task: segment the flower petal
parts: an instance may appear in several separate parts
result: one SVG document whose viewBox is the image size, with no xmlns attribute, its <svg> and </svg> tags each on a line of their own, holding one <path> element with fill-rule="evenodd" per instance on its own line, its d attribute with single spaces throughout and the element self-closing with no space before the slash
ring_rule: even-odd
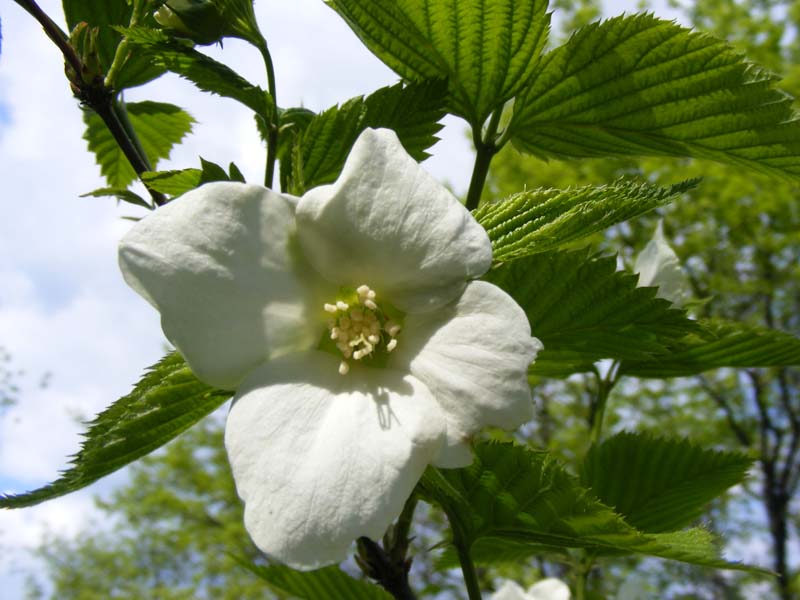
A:
<svg viewBox="0 0 800 600">
<path fill-rule="evenodd" d="M 491 600 L 528 600 L 528 597 L 524 589 L 517 583 L 511 580 L 505 580 L 500 588 L 491 595 Z"/>
<path fill-rule="evenodd" d="M 346 376 L 338 375 L 338 359 L 324 352 L 314 351 L 280 357 L 258 368 L 243 384 L 236 396 L 227 421 L 225 441 L 238 492 L 245 503 L 245 526 L 259 549 L 295 568 L 309 569 L 344 560 L 351 542 L 361 536 L 379 539 L 399 513 L 422 473 L 442 444 L 445 424 L 439 408 L 424 385 L 412 377 L 385 369 L 368 369 L 355 364 Z"/>
<path fill-rule="evenodd" d="M 426 310 L 456 298 L 462 292 L 465 280 L 482 275 L 491 265 L 491 247 L 487 234 L 458 200 L 425 171 L 406 152 L 393 131 L 367 129 L 359 136 L 336 183 L 312 189 L 300 199 L 297 209 L 298 231 L 301 244 L 312 265 L 328 280 L 339 285 L 357 286 L 366 283 L 405 312 Z"/>
<path fill-rule="evenodd" d="M 562 581 L 553 577 L 543 579 L 535 583 L 528 589 L 527 596 L 528 600 L 570 600 L 571 594 L 569 587 Z"/>
<path fill-rule="evenodd" d="M 660 220 L 652 238 L 637 257 L 634 266 L 634 271 L 639 274 L 638 286 L 642 287 L 651 286 L 658 286 L 657 297 L 667 299 L 677 305 L 681 305 L 690 297 L 690 288 L 688 277 L 682 268 L 678 257 L 665 238 L 663 231 L 663 221 Z"/>
<path fill-rule="evenodd" d="M 183 355 L 198 377 L 211 385 L 230 389 L 236 386 L 250 370 L 270 356 L 315 346 L 325 326 L 314 319 L 306 286 L 302 285 L 296 273 L 301 270 L 289 255 L 294 229 L 294 199 L 272 192 L 264 187 L 234 183 L 210 183 L 183 195 L 138 222 L 121 240 L 119 252 L 120 266 L 125 280 L 160 312 L 165 335 Z"/>
<path fill-rule="evenodd" d="M 434 464 L 451 468 L 471 463 L 471 455 L 466 451 L 470 436 L 485 426 L 489 425 L 512 429 L 531 419 L 533 412 L 527 369 L 542 348 L 541 342 L 532 336 L 526 315 L 513 299 L 499 288 L 489 283 L 477 281 L 468 284 L 463 294 L 456 302 L 430 313 L 406 316 L 404 327 L 398 337 L 398 345 L 389 362 L 390 368 L 407 369 L 428 387 L 444 410 L 447 421 L 447 446 Z"/>
</svg>

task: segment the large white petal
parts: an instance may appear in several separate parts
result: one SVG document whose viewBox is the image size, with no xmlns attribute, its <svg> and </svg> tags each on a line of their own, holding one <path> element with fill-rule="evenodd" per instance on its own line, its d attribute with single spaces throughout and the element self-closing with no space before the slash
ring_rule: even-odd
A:
<svg viewBox="0 0 800 600">
<path fill-rule="evenodd" d="M 663 231 L 663 221 L 660 220 L 651 239 L 635 260 L 634 271 L 639 274 L 638 286 L 658 286 L 657 296 L 669 300 L 675 304 L 681 305 L 690 297 L 690 286 L 687 275 L 682 269 L 679 258 L 667 241 Z"/>
<path fill-rule="evenodd" d="M 526 315 L 513 299 L 499 288 L 486 282 L 475 281 L 468 284 L 463 294 L 456 302 L 430 313 L 407 316 L 398 338 L 398 345 L 389 362 L 392 368 L 407 368 L 429 388 L 445 412 L 447 423 L 447 446 L 435 462 L 438 466 L 454 467 L 468 465 L 472 458 L 467 450 L 470 436 L 485 426 L 497 426 L 511 430 L 532 418 L 533 412 L 527 369 L 543 346 L 532 336 Z"/>
<path fill-rule="evenodd" d="M 569 587 L 562 581 L 553 577 L 543 579 L 535 583 L 528 589 L 527 596 L 528 600 L 570 600 L 571 594 Z"/>
<path fill-rule="evenodd" d="M 293 350 L 314 347 L 324 330 L 324 324 L 317 315 L 297 274 L 302 268 L 292 256 L 291 245 L 294 238 L 294 199 L 274 193 L 264 187 L 234 183 L 210 183 L 180 197 L 139 221 L 122 239 L 118 253 L 124 279 L 160 312 L 164 333 L 183 355 L 199 378 L 212 385 L 229 389 L 235 387 L 250 370 L 270 356 Z"/>
<path fill-rule="evenodd" d="M 524 589 L 517 583 L 511 580 L 505 580 L 501 586 L 492 594 L 490 600 L 528 600 L 528 597 Z"/>
<path fill-rule="evenodd" d="M 300 199 L 297 209 L 298 231 L 302 246 L 312 265 L 328 280 L 340 285 L 356 286 L 367 284 L 404 311 L 422 311 L 452 300 L 460 294 L 466 280 L 482 275 L 491 265 L 491 247 L 487 234 L 458 200 L 407 154 L 393 131 L 367 129 L 359 136 L 336 183 L 312 189 Z"/>
<path fill-rule="evenodd" d="M 235 397 L 226 425 L 225 442 L 238 492 L 245 503 L 245 526 L 259 549 L 295 568 L 308 569 L 344 560 L 352 541 L 361 536 L 380 538 L 399 513 L 425 468 L 438 451 L 443 441 L 445 424 L 439 408 L 424 385 L 412 377 L 385 369 L 368 369 L 355 365 L 346 376 L 338 375 L 338 358 L 322 352 L 315 351 L 281 357 L 258 368 L 244 383 Z"/>
</svg>

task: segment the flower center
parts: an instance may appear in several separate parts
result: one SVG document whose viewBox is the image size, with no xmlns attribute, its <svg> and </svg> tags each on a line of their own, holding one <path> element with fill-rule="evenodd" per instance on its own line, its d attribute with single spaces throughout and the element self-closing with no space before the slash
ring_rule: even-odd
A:
<svg viewBox="0 0 800 600">
<path fill-rule="evenodd" d="M 331 339 L 343 357 L 338 370 L 341 375 L 348 374 L 350 367 L 349 361 L 358 361 L 373 357 L 377 351 L 392 352 L 398 344 L 396 337 L 401 329 L 400 325 L 391 319 L 376 301 L 376 292 L 366 285 L 361 285 L 356 290 L 355 300 L 349 303 L 339 299 L 335 304 L 324 303 L 324 310 L 331 315 L 328 325 Z"/>
</svg>

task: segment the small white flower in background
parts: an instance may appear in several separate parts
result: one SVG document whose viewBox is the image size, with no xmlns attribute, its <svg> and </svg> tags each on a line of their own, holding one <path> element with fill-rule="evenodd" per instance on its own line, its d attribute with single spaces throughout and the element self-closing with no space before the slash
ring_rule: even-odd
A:
<svg viewBox="0 0 800 600">
<path fill-rule="evenodd" d="M 545 578 L 530 586 L 527 591 L 514 581 L 509 580 L 505 580 L 502 586 L 491 596 L 491 600 L 570 600 L 571 596 L 569 587 L 563 582 L 556 578 Z"/>
<path fill-rule="evenodd" d="M 201 381 L 236 392 L 226 426 L 225 441 L 238 492 L 245 503 L 245 525 L 256 544 L 268 554 L 298 569 L 314 568 L 346 559 L 350 543 L 361 535 L 379 539 L 400 511 L 427 465 L 461 467 L 471 463 L 470 437 L 486 425 L 513 429 L 533 417 L 526 369 L 541 349 L 521 308 L 500 288 L 475 280 L 491 266 L 491 246 L 486 233 L 454 196 L 417 165 L 390 130 L 367 130 L 358 138 L 336 183 L 313 189 L 299 199 L 258 186 L 235 183 L 212 183 L 185 194 L 138 222 L 120 243 L 120 265 L 127 282 L 161 312 L 163 330 Z"/>
<path fill-rule="evenodd" d="M 687 275 L 683 270 L 678 257 L 665 238 L 663 231 L 663 221 L 660 219 L 652 238 L 635 260 L 634 271 L 639 274 L 638 287 L 644 287 L 651 286 L 658 287 L 657 297 L 666 299 L 679 306 L 685 303 L 690 297 L 690 287 Z"/>
</svg>

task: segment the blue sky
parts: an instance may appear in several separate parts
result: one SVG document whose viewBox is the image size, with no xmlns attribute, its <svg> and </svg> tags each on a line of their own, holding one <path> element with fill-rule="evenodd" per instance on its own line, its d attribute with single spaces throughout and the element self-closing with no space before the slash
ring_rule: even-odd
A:
<svg viewBox="0 0 800 600">
<path fill-rule="evenodd" d="M 61 58 L 30 17 L 11 1 L 0 5 L 4 38 L 0 66 L 0 180 L 4 187 L 0 203 L 0 344 L 12 352 L 15 366 L 25 370 L 20 403 L 0 420 L 0 490 L 10 492 L 33 488 L 52 480 L 79 446 L 80 418 L 88 418 L 128 391 L 143 369 L 160 357 L 164 343 L 155 312 L 123 284 L 116 265 L 116 242 L 131 224 L 119 217 L 142 213 L 108 199 L 80 198 L 80 194 L 104 185 L 93 157 L 86 152 L 80 112 L 65 83 Z M 396 82 L 397 77 L 362 47 L 350 30 L 321 0 L 295 0 L 291 3 L 256 0 L 257 13 L 272 50 L 282 106 L 305 106 L 317 110 Z M 246 110 L 225 99 L 201 94 L 176 76 L 167 76 L 150 86 L 129 92 L 128 100 L 153 99 L 187 107 L 198 121 L 195 131 L 161 168 L 195 166 L 198 154 L 223 165 L 234 160 L 249 180 L 259 181 L 265 155 Z M 8 599 L 20 595 L 21 577 L 15 569 L 37 568 L 24 549 L 34 546 L 45 530 L 72 536 L 93 517 L 92 494 L 107 490 L 124 477 L 124 473 L 84 491 L 26 511 L 0 512 L 0 588 Z M 434 148 L 435 156 L 424 164 L 433 174 L 463 193 L 472 167 L 470 149 L 460 120 L 448 119 L 443 141 Z M 229 40 L 223 49 L 207 49 L 253 82 L 263 82 L 263 67 L 256 52 L 238 40 Z M 41 0 L 41 7 L 59 21 L 61 13 L 58 0 Z M 610 15 L 631 9 L 633 2 L 608 2 Z M 43 373 L 52 372 L 51 384 L 44 389 L 37 384 Z"/>
</svg>

